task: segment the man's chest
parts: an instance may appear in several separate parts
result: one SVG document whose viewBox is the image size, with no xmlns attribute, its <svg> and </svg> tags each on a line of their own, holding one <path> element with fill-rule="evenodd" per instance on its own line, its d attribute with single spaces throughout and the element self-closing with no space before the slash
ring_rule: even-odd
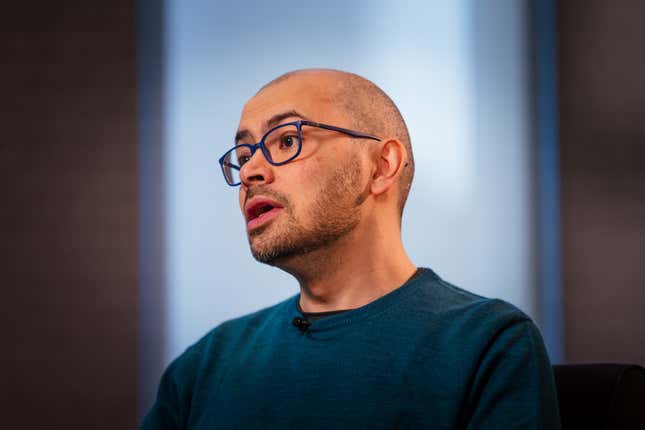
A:
<svg viewBox="0 0 645 430">
<path fill-rule="evenodd" d="M 250 428 L 260 426 L 267 428 L 294 428 L 304 426 L 318 428 L 399 428 L 414 427 L 434 423 L 434 429 L 453 423 L 462 398 L 465 382 L 449 369 L 455 363 L 442 363 L 440 357 L 430 358 L 417 350 L 417 346 L 409 342 L 375 336 L 372 340 L 347 338 L 313 342 L 304 337 L 292 342 L 262 343 L 230 356 L 202 376 L 192 401 L 189 428 Z"/>
</svg>

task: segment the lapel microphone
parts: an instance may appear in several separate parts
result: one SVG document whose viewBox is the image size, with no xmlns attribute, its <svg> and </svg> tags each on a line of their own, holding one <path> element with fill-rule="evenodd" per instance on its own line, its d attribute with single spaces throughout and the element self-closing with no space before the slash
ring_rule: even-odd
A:
<svg viewBox="0 0 645 430">
<path fill-rule="evenodd" d="M 311 325 L 311 322 L 305 318 L 303 317 L 296 317 L 292 320 L 292 324 L 296 327 L 304 334 Z"/>
</svg>

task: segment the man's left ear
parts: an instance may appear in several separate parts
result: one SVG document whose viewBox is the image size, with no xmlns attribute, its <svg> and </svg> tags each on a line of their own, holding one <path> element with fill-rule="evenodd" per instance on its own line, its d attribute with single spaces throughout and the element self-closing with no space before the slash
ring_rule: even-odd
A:
<svg viewBox="0 0 645 430">
<path fill-rule="evenodd" d="M 407 152 L 403 144 L 398 139 L 389 139 L 380 145 L 380 149 L 376 156 L 376 167 L 372 177 L 371 190 L 372 194 L 382 194 L 391 188 L 396 182 L 403 168 L 407 162 Z"/>
</svg>

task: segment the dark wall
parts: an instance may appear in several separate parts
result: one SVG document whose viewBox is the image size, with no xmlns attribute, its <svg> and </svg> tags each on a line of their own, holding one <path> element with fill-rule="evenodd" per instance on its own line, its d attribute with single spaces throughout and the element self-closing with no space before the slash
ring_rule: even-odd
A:
<svg viewBox="0 0 645 430">
<path fill-rule="evenodd" d="M 13 7 L 5 5 L 0 16 L 1 45 L 0 115 L 2 127 L 0 154 L 3 196 L 0 214 L 2 277 L 2 335 L 1 428 L 123 429 L 136 427 L 137 341 L 137 170 L 134 1 L 117 0 L 108 2 L 65 1 L 15 2 Z"/>
<path fill-rule="evenodd" d="M 638 0 L 623 0 L 616 2 L 594 0 L 582 2 L 569 0 L 559 2 L 560 130 L 562 182 L 563 282 L 565 345 L 567 362 L 613 361 L 645 364 L 645 24 L 645 3 Z"/>
</svg>

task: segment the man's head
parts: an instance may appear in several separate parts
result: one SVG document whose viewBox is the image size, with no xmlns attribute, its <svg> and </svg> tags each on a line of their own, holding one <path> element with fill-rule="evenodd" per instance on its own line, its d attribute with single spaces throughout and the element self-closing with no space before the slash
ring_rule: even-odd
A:
<svg viewBox="0 0 645 430">
<path fill-rule="evenodd" d="M 400 229 L 400 220 L 414 172 L 414 166 L 407 127 L 397 108 L 387 95 L 375 85 L 362 77 L 341 71 L 312 69 L 287 73 L 265 85 L 244 107 L 236 139 L 238 143 L 257 143 L 271 127 L 303 119 L 378 136 L 380 140 L 360 138 L 332 130 L 302 125 L 301 153 L 287 164 L 277 166 L 269 163 L 260 151 L 256 151 L 240 171 L 240 204 L 246 218 L 249 240 L 254 257 L 260 261 L 281 266 L 288 265 L 290 260 L 306 258 L 313 252 L 332 248 L 342 241 L 360 241 L 385 225 L 395 223 Z M 287 130 L 295 128 L 280 128 L 287 146 L 297 142 L 297 136 L 287 136 Z"/>
</svg>

